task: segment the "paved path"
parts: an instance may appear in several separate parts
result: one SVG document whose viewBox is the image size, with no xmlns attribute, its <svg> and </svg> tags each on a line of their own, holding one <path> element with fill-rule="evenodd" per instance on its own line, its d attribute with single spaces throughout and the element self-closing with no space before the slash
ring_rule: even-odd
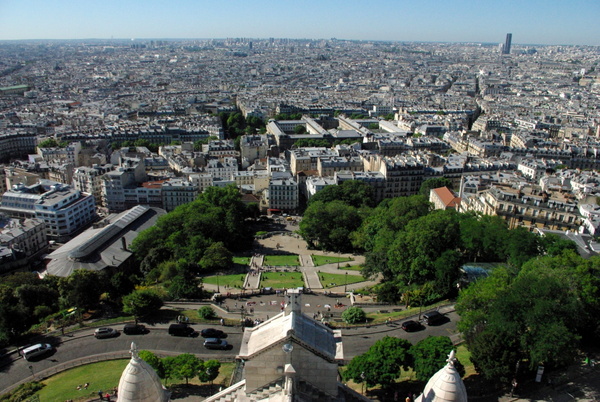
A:
<svg viewBox="0 0 600 402">
<path fill-rule="evenodd" d="M 285 253 L 298 254 L 300 265 L 298 269 L 302 274 L 307 288 L 317 292 L 326 292 L 340 293 L 360 289 L 377 284 L 378 280 L 341 285 L 325 289 L 320 281 L 319 272 L 357 276 L 361 274 L 358 270 L 344 270 L 347 265 L 355 266 L 364 264 L 364 256 L 344 253 L 334 253 L 318 250 L 308 249 L 307 244 L 304 240 L 289 231 L 290 235 L 279 234 L 255 241 L 256 254 L 251 257 L 250 270 L 245 279 L 245 290 L 260 290 L 260 273 L 256 274 L 256 269 L 262 272 L 266 269 L 277 269 L 277 267 L 264 267 L 264 256 Z M 312 255 L 330 256 L 334 259 L 341 258 L 351 258 L 351 261 L 321 265 L 317 267 L 313 263 Z M 206 290 L 217 291 L 217 285 L 203 284 Z M 228 292 L 234 294 L 243 291 L 229 288 Z"/>
</svg>

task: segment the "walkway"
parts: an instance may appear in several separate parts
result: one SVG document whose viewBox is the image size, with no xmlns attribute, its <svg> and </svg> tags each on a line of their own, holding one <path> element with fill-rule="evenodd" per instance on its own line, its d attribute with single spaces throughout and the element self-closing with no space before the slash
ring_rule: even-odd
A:
<svg viewBox="0 0 600 402">
<path fill-rule="evenodd" d="M 306 287 L 314 291 L 340 293 L 376 285 L 378 281 L 366 281 L 342 285 L 324 289 L 319 277 L 319 272 L 357 276 L 361 274 L 356 270 L 344 269 L 347 265 L 355 266 L 364 264 L 364 256 L 345 253 L 334 253 L 318 250 L 308 249 L 306 242 L 290 232 L 290 235 L 279 234 L 256 241 L 254 249 L 257 253 L 252 256 L 250 263 L 250 271 L 245 278 L 245 290 L 260 290 L 260 274 L 256 270 L 263 272 L 265 268 L 264 263 L 264 255 L 284 254 L 298 254 L 300 265 L 297 269 L 302 273 Z M 326 264 L 315 267 L 312 255 L 320 255 L 335 258 L 350 258 L 353 260 L 347 262 Z M 204 284 L 204 289 L 216 291 L 217 285 Z M 242 290 L 229 289 L 230 293 L 238 293 Z M 278 267 L 268 267 L 273 270 Z"/>
</svg>

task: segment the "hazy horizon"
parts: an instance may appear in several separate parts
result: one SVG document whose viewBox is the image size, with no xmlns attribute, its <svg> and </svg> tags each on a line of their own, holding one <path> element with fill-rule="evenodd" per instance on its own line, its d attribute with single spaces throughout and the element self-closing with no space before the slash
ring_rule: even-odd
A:
<svg viewBox="0 0 600 402">
<path fill-rule="evenodd" d="M 57 0 L 0 0 L 0 40 L 67 40 L 160 39 L 183 40 L 233 38 L 281 38 L 314 40 L 336 38 L 347 40 L 398 42 L 479 43 L 503 43 L 506 33 L 513 33 L 513 44 L 560 45 L 600 45 L 600 25 L 596 21 L 600 11 L 600 0 L 573 0 L 568 2 L 557 0 L 506 0 L 502 2 L 487 0 L 475 2 L 463 0 L 426 0 L 419 2 L 375 0 L 366 5 L 355 0 L 328 0 L 319 2 L 312 0 L 290 4 L 265 0 L 245 1 L 235 0 L 219 3 L 196 0 L 180 0 L 173 2 L 158 0 L 130 0 L 123 2 L 108 0 L 102 2 Z"/>
</svg>

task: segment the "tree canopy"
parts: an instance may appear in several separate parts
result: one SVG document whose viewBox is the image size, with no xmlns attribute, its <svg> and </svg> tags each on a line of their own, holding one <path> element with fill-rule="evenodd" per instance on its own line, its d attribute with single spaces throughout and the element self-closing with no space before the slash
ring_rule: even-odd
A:
<svg viewBox="0 0 600 402">
<path fill-rule="evenodd" d="M 447 364 L 448 357 L 451 351 L 455 348 L 449 337 L 445 336 L 429 336 L 411 347 L 410 352 L 414 360 L 414 369 L 417 380 L 425 382 L 429 380 L 433 375 Z M 464 366 L 456 359 L 454 365 L 462 377 L 465 373 Z"/>
<path fill-rule="evenodd" d="M 367 352 L 352 359 L 343 372 L 343 376 L 345 380 L 352 380 L 357 383 L 365 382 L 368 387 L 372 387 L 378 384 L 385 388 L 390 386 L 400 375 L 400 368 L 407 369 L 413 366 L 413 359 L 411 354 L 409 353 L 411 346 L 410 342 L 404 339 L 386 336 L 371 346 Z"/>
<path fill-rule="evenodd" d="M 132 248 L 138 258 L 142 259 L 141 267 L 144 272 L 157 266 L 162 262 L 171 260 L 176 261 L 183 260 L 185 264 L 203 268 L 216 269 L 223 265 L 223 258 L 227 259 L 224 248 L 232 251 L 245 249 L 251 245 L 252 237 L 247 219 L 254 211 L 241 202 L 241 195 L 235 186 L 228 187 L 210 187 L 193 202 L 179 206 L 173 211 L 160 217 L 155 225 L 139 234 L 132 244 Z"/>
<path fill-rule="evenodd" d="M 572 251 L 566 250 L 561 255 L 542 257 L 528 261 L 520 270 L 516 267 L 496 268 L 489 277 L 481 280 L 461 292 L 456 308 L 461 317 L 459 328 L 463 333 L 471 354 L 471 358 L 477 370 L 488 379 L 507 382 L 514 374 L 516 362 L 525 362 L 528 369 L 532 370 L 541 363 L 548 368 L 563 366 L 573 361 L 576 357 L 581 340 L 597 341 L 599 334 L 597 316 L 599 311 L 600 281 L 600 260 L 596 257 L 586 261 Z"/>
<path fill-rule="evenodd" d="M 338 185 L 330 185 L 325 187 L 314 195 L 309 201 L 309 204 L 319 201 L 326 203 L 337 200 L 342 201 L 346 204 L 356 208 L 359 208 L 364 206 L 373 207 L 374 205 L 373 191 L 371 186 L 361 181 L 355 180 L 347 180 Z"/>
<path fill-rule="evenodd" d="M 429 198 L 430 190 L 435 188 L 446 187 L 452 189 L 452 181 L 444 177 L 437 177 L 435 178 L 431 178 L 424 181 L 421 186 L 419 190 L 419 194 Z"/>
</svg>

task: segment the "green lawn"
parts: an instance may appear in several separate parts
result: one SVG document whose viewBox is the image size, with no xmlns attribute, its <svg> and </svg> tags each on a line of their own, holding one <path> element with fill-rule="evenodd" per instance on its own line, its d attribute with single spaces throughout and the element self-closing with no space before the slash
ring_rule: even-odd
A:
<svg viewBox="0 0 600 402">
<path fill-rule="evenodd" d="M 249 265 L 251 258 L 252 257 L 233 257 L 233 262 L 234 264 L 245 265 Z"/>
<path fill-rule="evenodd" d="M 318 275 L 324 289 L 337 286 L 342 286 L 346 284 L 351 284 L 360 282 L 365 281 L 365 278 L 360 275 L 342 274 L 334 274 L 330 273 L 320 272 Z"/>
<path fill-rule="evenodd" d="M 121 374 L 129 362 L 129 359 L 116 360 L 93 363 L 68 370 L 55 375 L 43 381 L 46 386 L 37 393 L 40 401 L 62 401 L 71 399 L 75 401 L 86 401 L 96 397 L 99 390 L 108 391 L 112 394 L 112 389 L 118 385 Z M 214 382 L 217 386 L 228 386 L 234 367 L 234 363 L 222 363 L 219 375 Z M 170 386 L 176 385 L 180 383 L 185 384 L 185 380 L 175 380 L 166 385 Z M 189 384 L 202 384 L 197 377 L 189 380 Z M 77 385 L 83 385 L 87 382 L 89 385 L 88 389 L 77 390 Z"/>
<path fill-rule="evenodd" d="M 244 274 L 236 274 L 232 275 L 222 275 L 216 276 L 218 275 L 203 277 L 203 283 L 215 285 L 218 283 L 219 286 L 224 288 L 225 286 L 233 288 L 240 288 L 243 286 L 246 275 Z"/>
<path fill-rule="evenodd" d="M 263 265 L 276 266 L 300 266 L 299 260 L 297 255 L 265 255 Z"/>
<path fill-rule="evenodd" d="M 327 264 L 338 263 L 343 263 L 351 261 L 353 261 L 353 258 L 347 257 L 328 256 L 320 255 L 311 255 L 311 256 L 314 266 L 319 266 Z"/>
<path fill-rule="evenodd" d="M 260 287 L 269 287 L 277 289 L 288 288 L 295 288 L 304 286 L 304 282 L 302 273 L 298 272 L 270 272 L 261 274 L 261 278 Z"/>
<path fill-rule="evenodd" d="M 37 393 L 40 401 L 61 401 L 72 399 L 75 401 L 82 400 L 87 400 L 91 398 L 97 397 L 97 392 L 101 390 L 112 394 L 112 389 L 118 385 L 121 374 L 129 362 L 129 359 L 121 359 L 101 362 L 82 366 L 62 372 L 43 381 L 46 386 Z M 89 383 L 88 389 L 77 390 L 78 385 L 83 385 Z"/>
</svg>

